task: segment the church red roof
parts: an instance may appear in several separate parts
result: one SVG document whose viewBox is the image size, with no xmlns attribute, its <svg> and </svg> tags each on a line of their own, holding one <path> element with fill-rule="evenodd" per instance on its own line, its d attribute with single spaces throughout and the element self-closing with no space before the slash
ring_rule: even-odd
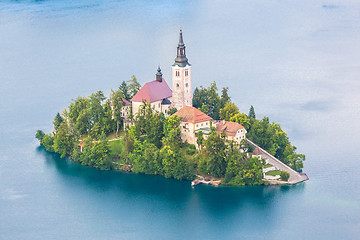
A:
<svg viewBox="0 0 360 240">
<path fill-rule="evenodd" d="M 174 114 L 182 118 L 181 121 L 186 122 L 197 123 L 212 120 L 212 118 L 199 110 L 197 108 L 190 106 L 185 106 L 182 108 Z"/>
<path fill-rule="evenodd" d="M 137 93 L 131 100 L 133 102 L 141 102 L 144 100 L 151 103 L 160 100 L 171 97 L 172 96 L 172 92 L 171 90 L 164 79 L 163 78 L 161 82 L 156 80 L 146 83 Z"/>
</svg>

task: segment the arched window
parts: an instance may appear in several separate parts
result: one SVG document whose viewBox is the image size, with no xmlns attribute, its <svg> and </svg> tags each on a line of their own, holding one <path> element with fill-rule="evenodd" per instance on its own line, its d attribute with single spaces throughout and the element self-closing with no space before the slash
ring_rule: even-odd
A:
<svg viewBox="0 0 360 240">
<path fill-rule="evenodd" d="M 176 86 L 179 87 L 179 86 L 178 82 Z"/>
</svg>

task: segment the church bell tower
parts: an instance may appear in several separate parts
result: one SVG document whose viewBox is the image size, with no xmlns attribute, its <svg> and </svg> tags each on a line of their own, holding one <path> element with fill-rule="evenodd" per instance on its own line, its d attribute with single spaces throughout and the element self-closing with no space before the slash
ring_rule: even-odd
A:
<svg viewBox="0 0 360 240">
<path fill-rule="evenodd" d="M 180 32 L 179 41 L 177 49 L 177 57 L 175 58 L 175 62 L 172 66 L 172 100 L 173 106 L 178 110 L 185 106 L 192 106 L 192 101 L 191 78 L 191 66 L 188 62 L 185 51 L 185 45 L 183 41 L 182 30 L 180 27 Z"/>
</svg>

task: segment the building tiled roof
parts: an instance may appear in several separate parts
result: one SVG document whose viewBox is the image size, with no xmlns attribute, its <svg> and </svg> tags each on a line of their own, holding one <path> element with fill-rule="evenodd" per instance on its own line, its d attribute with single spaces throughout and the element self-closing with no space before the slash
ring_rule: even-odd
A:
<svg viewBox="0 0 360 240">
<path fill-rule="evenodd" d="M 181 121 L 186 122 L 197 123 L 212 120 L 212 118 L 194 107 L 190 106 L 185 106 L 182 108 L 174 114 L 182 118 Z"/>
<path fill-rule="evenodd" d="M 124 106 L 128 106 L 131 105 L 131 102 L 130 102 L 124 98 L 122 98 L 122 99 L 125 104 Z"/>
<path fill-rule="evenodd" d="M 125 104 L 124 106 L 127 106 L 131 105 L 131 102 L 130 102 L 124 98 L 122 98 L 122 99 Z M 110 105 L 113 106 L 113 102 L 111 102 Z"/>
<path fill-rule="evenodd" d="M 244 127 L 238 123 L 221 120 L 223 121 L 218 121 L 216 124 L 216 131 L 219 135 L 220 134 L 224 131 L 227 136 L 235 136 L 237 132 L 239 129 L 243 129 Z"/>
<path fill-rule="evenodd" d="M 252 155 L 262 155 L 262 153 L 260 149 L 258 148 L 260 147 L 256 147 L 253 152 Z"/>
<path fill-rule="evenodd" d="M 133 102 L 141 102 L 145 100 L 150 103 L 153 102 L 161 100 L 165 98 L 168 98 L 172 96 L 172 92 L 171 90 L 164 79 L 163 78 L 161 82 L 156 80 L 146 83 L 137 93 L 131 100 Z"/>
</svg>

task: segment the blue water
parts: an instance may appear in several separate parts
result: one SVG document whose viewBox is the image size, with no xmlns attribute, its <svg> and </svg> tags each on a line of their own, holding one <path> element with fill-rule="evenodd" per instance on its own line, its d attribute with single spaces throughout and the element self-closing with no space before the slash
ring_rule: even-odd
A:
<svg viewBox="0 0 360 240">
<path fill-rule="evenodd" d="M 360 80 L 360 4 L 354 0 L 334 1 L 220 1 L 84 1 L 6 1 L 2 0 L 0 7 L 0 239 L 280 239 L 358 239 L 360 235 L 360 160 L 357 151 L 360 141 Z M 193 86 L 208 85 L 215 80 L 219 87 L 229 86 L 232 99 L 245 114 L 253 104 L 258 117 L 269 116 L 270 120 L 281 124 L 298 150 L 307 156 L 304 170 L 311 180 L 294 186 L 270 187 L 245 187 L 239 188 L 198 186 L 192 189 L 190 183 L 159 177 L 100 171 L 78 165 L 48 153 L 39 147 L 34 135 L 38 128 L 50 133 L 53 117 L 79 95 L 85 96 L 97 90 L 103 90 L 107 93 L 135 73 L 141 84 L 154 79 L 157 66 L 161 65 L 165 79 L 170 82 L 171 65 L 175 57 L 180 24 L 183 29 L 188 58 L 192 66 Z"/>
</svg>

